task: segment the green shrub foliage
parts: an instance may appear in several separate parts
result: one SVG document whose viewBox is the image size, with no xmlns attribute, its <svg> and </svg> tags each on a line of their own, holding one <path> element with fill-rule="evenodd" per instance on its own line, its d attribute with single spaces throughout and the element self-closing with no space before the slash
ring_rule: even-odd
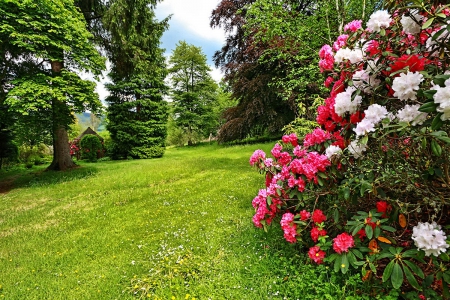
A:
<svg viewBox="0 0 450 300">
<path fill-rule="evenodd" d="M 98 153 L 103 150 L 102 149 L 102 144 L 97 136 L 91 134 L 87 134 L 81 139 L 80 143 L 82 155 L 82 159 L 85 159 L 91 162 L 96 162 L 98 157 Z"/>
</svg>

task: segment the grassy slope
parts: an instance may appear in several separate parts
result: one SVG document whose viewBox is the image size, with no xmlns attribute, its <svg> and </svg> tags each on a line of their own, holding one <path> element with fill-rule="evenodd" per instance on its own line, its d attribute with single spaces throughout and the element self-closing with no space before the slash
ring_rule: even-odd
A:
<svg viewBox="0 0 450 300">
<path fill-rule="evenodd" d="M 16 188 L 5 194 L 0 194 L 0 298 L 11 299 L 126 299 L 141 295 L 152 295 L 151 299 L 193 299 L 281 299 L 282 294 L 292 299 L 306 299 L 305 292 L 315 299 L 319 293 L 335 295 L 346 288 L 335 285 L 324 268 L 318 276 L 307 266 L 293 266 L 290 256 L 296 255 L 294 247 L 280 241 L 282 235 L 275 228 L 268 235 L 252 226 L 251 219 L 253 212 L 251 201 L 263 183 L 263 178 L 248 165 L 249 156 L 258 147 L 268 152 L 272 144 L 222 148 L 214 145 L 191 148 L 169 149 L 162 159 L 128 161 L 87 164 L 74 171 L 59 174 L 49 173 L 33 174 L 16 178 Z M 321 287 L 310 280 L 328 283 Z M 296 256 L 297 263 L 305 260 Z"/>
</svg>

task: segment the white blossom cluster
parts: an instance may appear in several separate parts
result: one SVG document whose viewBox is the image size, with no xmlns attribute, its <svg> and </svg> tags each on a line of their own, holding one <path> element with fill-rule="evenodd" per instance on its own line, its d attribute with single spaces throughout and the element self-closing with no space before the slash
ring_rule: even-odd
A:
<svg viewBox="0 0 450 300">
<path fill-rule="evenodd" d="M 441 231 L 441 226 L 436 224 L 436 222 L 431 223 L 423 223 L 419 222 L 417 226 L 413 227 L 413 231 L 412 238 L 414 241 L 417 248 L 424 251 L 426 256 L 433 255 L 437 257 L 440 253 L 445 253 L 449 246 L 446 241 L 446 236 L 442 229 Z"/>
<path fill-rule="evenodd" d="M 413 126 L 420 125 L 427 119 L 428 114 L 423 112 L 419 112 L 420 105 L 416 104 L 418 105 L 407 105 L 402 109 L 398 111 L 396 116 L 400 122 L 405 122 L 409 123 Z"/>
<path fill-rule="evenodd" d="M 365 152 L 367 150 L 367 146 L 365 144 L 361 144 L 360 145 L 359 140 L 353 140 L 347 148 L 348 151 L 357 159 L 361 157 L 362 157 L 364 151 Z"/>
<path fill-rule="evenodd" d="M 364 111 L 365 115 L 364 119 L 359 122 L 354 130 L 357 136 L 365 135 L 366 133 L 375 131 L 375 125 L 376 125 L 388 115 L 388 111 L 385 107 L 378 104 L 372 104 Z"/>
<path fill-rule="evenodd" d="M 389 27 L 392 20 L 390 14 L 386 11 L 385 10 L 381 10 L 372 14 L 368 22 L 367 23 L 367 29 L 373 32 L 380 32 L 382 27 L 383 28 L 387 28 Z"/>
<path fill-rule="evenodd" d="M 358 95 L 355 96 L 353 100 L 352 99 L 352 95 L 356 90 L 356 88 L 352 86 L 349 86 L 345 91 L 340 93 L 336 95 L 335 104 L 335 112 L 340 116 L 344 116 L 345 113 L 348 112 L 352 114 L 356 112 L 358 107 L 361 103 L 362 99 L 362 97 Z"/>
<path fill-rule="evenodd" d="M 411 10 L 408 16 L 404 15 L 402 17 L 400 22 L 401 22 L 403 29 L 403 31 L 407 34 L 412 34 L 412 35 L 420 33 L 421 29 L 421 27 L 420 23 L 423 19 L 424 17 L 423 16 L 419 14 L 417 10 Z"/>
<path fill-rule="evenodd" d="M 355 72 L 352 78 L 353 83 L 355 87 L 364 91 L 365 93 L 370 94 L 372 93 L 373 89 L 377 87 L 381 82 L 381 80 L 376 78 L 376 75 L 370 75 L 369 71 L 369 67 L 365 70 L 360 70 Z"/>
<path fill-rule="evenodd" d="M 442 112 L 444 114 L 440 117 L 444 121 L 450 119 L 450 79 L 445 80 L 445 87 L 441 87 L 437 85 L 436 85 L 431 88 L 437 91 L 434 95 L 433 98 L 434 98 L 434 102 L 440 105 L 436 108 L 438 112 Z"/>
<path fill-rule="evenodd" d="M 329 159 L 330 159 L 334 156 L 339 157 L 342 153 L 342 149 L 340 147 L 333 145 L 331 145 L 327 147 L 325 153 L 328 158 Z"/>
<path fill-rule="evenodd" d="M 401 73 L 399 77 L 396 77 L 393 81 L 392 89 L 395 91 L 394 96 L 401 100 L 409 100 L 407 99 L 416 100 L 416 92 L 419 88 L 420 83 L 423 81 L 423 75 L 418 72 L 409 72 L 405 73 Z"/>
<path fill-rule="evenodd" d="M 363 51 L 360 49 L 352 49 L 354 50 L 347 48 L 340 48 L 336 53 L 334 57 L 336 63 L 339 63 L 345 61 L 343 60 L 348 60 L 353 64 L 363 61 Z"/>
</svg>

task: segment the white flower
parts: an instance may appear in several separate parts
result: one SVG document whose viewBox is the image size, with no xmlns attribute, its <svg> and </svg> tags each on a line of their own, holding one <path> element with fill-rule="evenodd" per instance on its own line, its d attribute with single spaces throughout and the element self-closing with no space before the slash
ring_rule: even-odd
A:
<svg viewBox="0 0 450 300">
<path fill-rule="evenodd" d="M 402 109 L 398 111 L 397 115 L 396 115 L 400 122 L 406 122 L 411 123 L 412 126 L 421 125 L 426 119 L 428 114 L 423 112 L 419 112 L 420 105 L 416 104 L 418 105 L 407 105 Z"/>
<path fill-rule="evenodd" d="M 409 16 L 403 15 L 400 21 L 403 27 L 403 31 L 407 34 L 412 34 L 412 35 L 420 33 L 421 29 L 420 21 L 422 21 L 424 17 L 423 16 L 419 14 L 417 10 L 412 10 L 409 12 Z"/>
<path fill-rule="evenodd" d="M 438 56 L 440 52 L 436 50 L 440 48 L 440 46 L 449 40 L 449 34 L 448 30 L 443 30 L 438 37 L 435 37 L 436 33 L 447 27 L 447 24 L 445 27 L 443 26 L 439 28 L 434 32 L 432 36 L 427 39 L 426 44 L 426 48 L 428 52 L 432 52 L 430 56 Z M 443 51 L 448 52 L 447 48 Z"/>
<path fill-rule="evenodd" d="M 366 151 L 367 146 L 363 144 L 361 145 L 360 145 L 358 140 L 353 140 L 347 148 L 348 151 L 357 159 L 361 157 L 362 157 L 364 151 Z"/>
<path fill-rule="evenodd" d="M 350 87 L 347 87 L 346 91 L 340 93 L 336 95 L 335 104 L 334 109 L 335 107 L 335 111 L 339 116 L 343 116 L 347 111 L 351 114 L 355 113 L 362 100 L 362 97 L 358 95 L 355 96 L 353 100 L 352 99 L 352 95 L 355 90 L 356 92 L 356 88 L 352 86 L 348 86 Z"/>
<path fill-rule="evenodd" d="M 332 156 L 336 156 L 339 157 L 342 153 L 342 149 L 340 147 L 332 145 L 331 145 L 327 147 L 325 153 L 329 160 Z"/>
<path fill-rule="evenodd" d="M 405 100 L 409 99 L 414 100 L 416 99 L 416 92 L 419 88 L 419 86 L 423 79 L 423 75 L 418 72 L 409 72 L 409 70 L 407 74 L 403 73 L 399 75 L 401 76 L 395 78 L 392 85 L 392 89 L 395 91 L 394 96 L 401 100 Z"/>
<path fill-rule="evenodd" d="M 363 91 L 368 94 L 371 94 L 374 88 L 378 86 L 382 80 L 376 79 L 376 75 L 375 75 L 370 76 L 370 74 L 367 69 L 365 70 L 356 71 L 353 76 L 352 80 L 355 87 Z"/>
<path fill-rule="evenodd" d="M 390 15 L 387 11 L 381 10 L 376 12 L 371 15 L 369 20 L 367 23 L 367 27 L 369 31 L 376 32 L 380 32 L 381 28 L 387 28 L 389 27 L 392 20 Z"/>
<path fill-rule="evenodd" d="M 419 222 L 417 226 L 413 227 L 413 231 L 412 238 L 414 241 L 417 248 L 424 251 L 426 256 L 430 256 L 432 254 L 437 257 L 439 254 L 444 253 L 449 246 L 446 242 L 446 237 L 445 233 L 441 230 L 441 226 L 437 225 L 434 221 L 431 225 L 428 222 L 424 223 Z"/>
<path fill-rule="evenodd" d="M 434 102 L 440 105 L 437 107 L 437 111 L 443 113 L 443 114 L 440 119 L 444 121 L 450 119 L 450 79 L 445 80 L 445 87 L 441 87 L 438 85 L 434 85 L 431 89 L 438 91 L 434 94 L 433 99 L 434 97 Z"/>
<path fill-rule="evenodd" d="M 352 64 L 360 62 L 363 60 L 363 53 L 361 49 L 356 49 L 352 50 L 348 48 L 340 48 L 336 53 L 334 57 L 335 63 L 339 63 L 344 61 L 345 60 L 349 60 Z"/>
<path fill-rule="evenodd" d="M 375 123 L 377 123 L 384 119 L 387 116 L 388 112 L 386 108 L 385 107 L 378 104 L 372 104 L 364 111 L 365 115 L 365 118 L 372 120 Z"/>
<path fill-rule="evenodd" d="M 363 120 L 357 124 L 356 128 L 353 129 L 355 132 L 357 136 L 365 135 L 366 133 L 375 131 L 375 125 L 376 125 L 388 115 L 388 113 L 387 109 L 383 106 L 377 104 L 373 104 L 368 107 L 369 108 L 364 111 L 365 115 L 365 116 Z"/>
</svg>

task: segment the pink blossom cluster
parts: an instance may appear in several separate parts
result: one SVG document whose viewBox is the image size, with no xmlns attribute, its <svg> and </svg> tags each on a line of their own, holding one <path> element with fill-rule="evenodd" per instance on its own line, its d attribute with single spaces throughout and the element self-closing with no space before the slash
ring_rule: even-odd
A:
<svg viewBox="0 0 450 300">
<path fill-rule="evenodd" d="M 268 225 L 270 225 L 273 219 L 279 211 L 278 206 L 282 201 L 275 197 L 275 196 L 274 193 L 268 195 L 268 191 L 265 189 L 261 189 L 256 197 L 252 200 L 252 206 L 255 208 L 256 212 L 252 219 L 255 226 L 261 228 L 263 227 L 262 222 L 263 221 Z M 272 196 L 274 196 L 271 200 L 271 203 L 268 207 L 267 198 Z"/>
<path fill-rule="evenodd" d="M 319 65 L 321 72 L 327 71 L 328 70 L 332 70 L 334 67 L 334 55 L 332 49 L 329 45 L 324 45 L 319 52 L 320 62 L 319 60 Z"/>
<path fill-rule="evenodd" d="M 332 135 L 328 132 L 320 128 L 317 128 L 312 131 L 314 132 L 305 135 L 303 143 L 304 147 L 307 147 L 312 146 L 317 144 L 321 144 L 330 139 L 331 139 Z"/>
<path fill-rule="evenodd" d="M 344 26 L 344 31 L 356 32 L 358 30 L 362 28 L 362 20 L 354 20 Z"/>
<path fill-rule="evenodd" d="M 251 166 L 254 166 L 255 164 L 265 160 L 266 156 L 265 152 L 261 150 L 257 149 L 259 150 L 254 151 L 254 152 L 250 158 L 249 162 Z"/>
<path fill-rule="evenodd" d="M 349 234 L 344 232 L 344 233 L 337 235 L 333 240 L 333 248 L 336 253 L 341 254 L 344 252 L 348 252 L 350 248 L 354 247 L 354 241 L 353 236 Z"/>
<path fill-rule="evenodd" d="M 291 243 L 295 243 L 297 241 L 296 236 L 298 235 L 297 232 L 297 227 L 295 223 L 294 222 L 294 214 L 290 213 L 284 213 L 282 217 L 281 222 L 280 220 L 281 227 L 284 233 L 284 237 L 287 241 Z"/>
</svg>

